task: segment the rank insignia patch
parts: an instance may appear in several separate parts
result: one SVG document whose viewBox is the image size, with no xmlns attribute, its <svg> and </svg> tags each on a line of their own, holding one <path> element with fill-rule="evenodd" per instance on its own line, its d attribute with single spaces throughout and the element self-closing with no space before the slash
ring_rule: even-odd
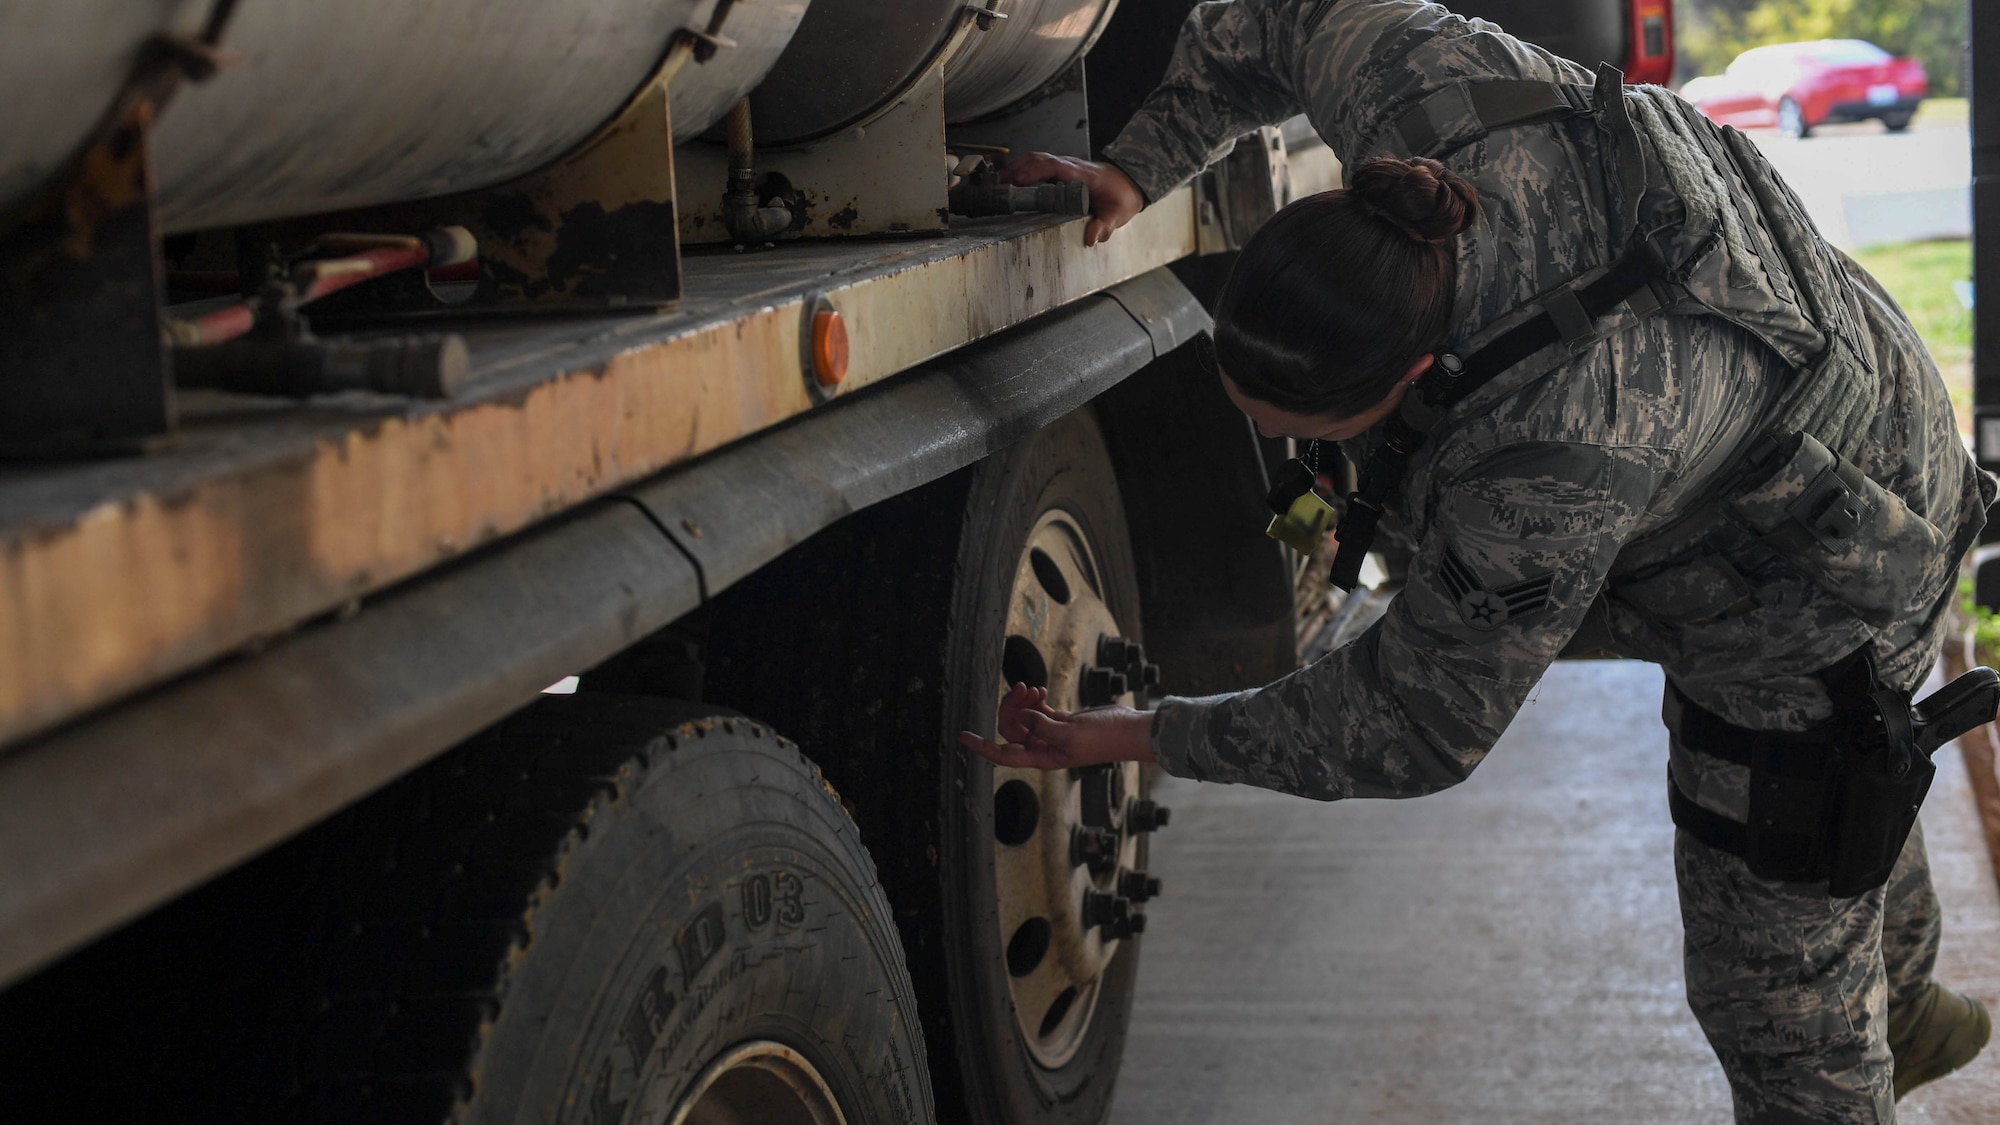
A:
<svg viewBox="0 0 2000 1125">
<path fill-rule="evenodd" d="M 1445 587 L 1455 598 L 1458 611 L 1467 625 L 1479 630 L 1492 630 L 1510 620 L 1547 608 L 1554 575 L 1543 575 L 1494 589 L 1488 589 L 1451 548 L 1447 547 L 1440 562 L 1440 576 Z"/>
</svg>

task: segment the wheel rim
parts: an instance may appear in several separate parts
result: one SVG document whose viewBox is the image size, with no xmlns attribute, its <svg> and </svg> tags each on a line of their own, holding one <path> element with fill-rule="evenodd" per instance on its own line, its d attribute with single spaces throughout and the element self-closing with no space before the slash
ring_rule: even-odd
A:
<svg viewBox="0 0 2000 1125">
<path fill-rule="evenodd" d="M 730 1049 L 705 1068 L 667 1120 L 669 1125 L 738 1125 L 747 1121 L 763 1125 L 846 1125 L 834 1095 L 811 1063 L 793 1049 L 772 1041 L 752 1041 Z"/>
<path fill-rule="evenodd" d="M 999 942 L 1006 953 L 1009 992 L 1022 1040 L 1037 1064 L 1054 1070 L 1072 1060 L 1087 1036 L 1097 1005 L 1100 979 L 1118 951 L 1121 925 L 1096 921 L 1119 894 L 1120 880 L 1137 867 L 1139 844 L 1124 815 L 1140 795 L 1141 774 L 1135 762 L 1088 771 L 994 768 L 994 882 L 998 903 Z M 1034 527 L 1019 562 L 1010 596 L 1000 691 L 1017 681 L 1048 687 L 1053 707 L 1078 708 L 1084 679 L 1099 656 L 1100 639 L 1119 636 L 1117 623 L 1103 597 L 1104 582 L 1089 538 L 1068 512 L 1046 512 Z M 1080 858 L 1079 848 L 1095 851 L 1095 865 Z M 1130 691 L 1116 697 L 1130 705 Z"/>
<path fill-rule="evenodd" d="M 1800 107 L 1788 99 L 1780 103 L 1779 111 L 1781 132 L 1795 137 L 1803 132 L 1803 119 Z"/>
</svg>

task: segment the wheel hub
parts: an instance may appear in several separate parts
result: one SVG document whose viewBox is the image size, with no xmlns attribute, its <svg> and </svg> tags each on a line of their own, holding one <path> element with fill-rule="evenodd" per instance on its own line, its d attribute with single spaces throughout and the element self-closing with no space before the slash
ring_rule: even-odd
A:
<svg viewBox="0 0 2000 1125">
<path fill-rule="evenodd" d="M 811 1063 L 793 1049 L 772 1041 L 751 1041 L 726 1051 L 703 1070 L 666 1122 L 675 1125 L 845 1125 L 845 1119 L 831 1090 Z"/>
<path fill-rule="evenodd" d="M 994 874 L 1011 997 L 1022 1039 L 1038 1064 L 1054 1069 L 1070 1061 L 1084 1040 L 1097 1004 L 1099 982 L 1123 939 L 1144 930 L 1144 915 L 1134 908 L 1160 886 L 1139 870 L 1140 834 L 1164 821 L 1163 811 L 1140 799 L 1142 778 L 1136 762 L 1071 770 L 994 769 Z M 1048 688 L 1051 705 L 1066 710 L 1119 702 L 1132 704 L 1135 692 L 1157 682 L 1157 669 L 1145 663 L 1139 646 L 1124 639 L 1102 593 L 1105 584 L 1089 541 L 1072 516 L 1059 510 L 1044 514 L 1030 534 L 1010 595 L 1000 691 L 1017 681 Z"/>
</svg>

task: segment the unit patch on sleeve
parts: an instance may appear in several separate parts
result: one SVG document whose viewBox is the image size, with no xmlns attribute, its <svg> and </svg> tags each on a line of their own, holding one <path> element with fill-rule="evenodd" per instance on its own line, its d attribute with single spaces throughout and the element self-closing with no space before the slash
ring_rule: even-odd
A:
<svg viewBox="0 0 2000 1125">
<path fill-rule="evenodd" d="M 1547 608 L 1554 575 L 1543 575 L 1496 588 L 1488 588 L 1448 546 L 1441 556 L 1439 571 L 1443 585 L 1454 596 L 1459 614 L 1468 626 L 1482 630 L 1492 630 L 1510 620 Z"/>
</svg>

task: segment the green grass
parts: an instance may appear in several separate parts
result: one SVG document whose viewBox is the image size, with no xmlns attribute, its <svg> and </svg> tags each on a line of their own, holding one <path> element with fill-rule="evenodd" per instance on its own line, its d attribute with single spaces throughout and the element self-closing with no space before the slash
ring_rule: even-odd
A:
<svg viewBox="0 0 2000 1125">
<path fill-rule="evenodd" d="M 1927 99 L 1919 106 L 1918 119 L 1926 123 L 1961 123 L 1969 120 L 1968 99 L 1962 98 L 1939 98 Z"/>
<path fill-rule="evenodd" d="M 1888 290 L 1909 317 L 1934 358 L 1950 392 L 1962 432 L 1970 433 L 1972 315 L 1958 300 L 1951 282 L 1971 278 L 1971 243 L 1967 241 L 1937 241 L 1872 248 L 1855 254 L 1856 259 Z"/>
<path fill-rule="evenodd" d="M 1935 355 L 1942 349 L 1971 347 L 1972 317 L 1962 306 L 1952 289 L 1952 281 L 1971 278 L 1972 248 L 1970 241 L 1941 241 L 1904 244 L 1867 249 L 1854 256 L 1895 297 Z"/>
</svg>

